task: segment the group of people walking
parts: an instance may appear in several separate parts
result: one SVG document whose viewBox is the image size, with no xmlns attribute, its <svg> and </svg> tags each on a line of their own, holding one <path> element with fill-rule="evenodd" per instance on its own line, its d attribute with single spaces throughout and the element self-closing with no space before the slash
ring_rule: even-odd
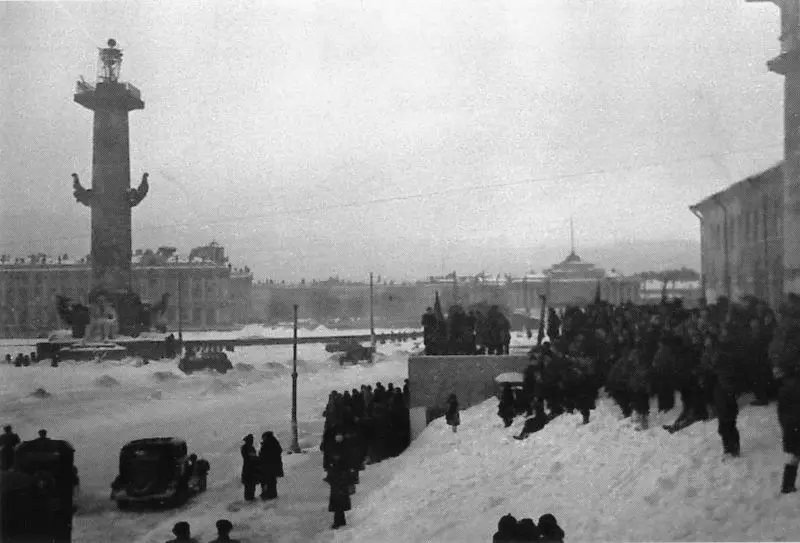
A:
<svg viewBox="0 0 800 543">
<path fill-rule="evenodd" d="M 435 307 L 428 307 L 422 316 L 421 323 L 423 327 L 425 355 L 456 355 L 495 354 L 500 355 L 509 353 L 511 334 L 511 323 L 496 305 L 489 306 L 485 314 L 479 307 L 471 308 L 466 312 L 461 305 L 451 305 L 446 319 L 442 312 L 437 295 Z"/>
<path fill-rule="evenodd" d="M 402 389 L 390 382 L 386 388 L 379 382 L 374 386 L 362 385 L 360 389 L 340 393 L 336 391 L 331 392 L 324 414 L 325 424 L 321 447 L 323 454 L 323 467 L 326 472 L 325 480 L 330 486 L 329 511 L 334 513 L 333 529 L 346 525 L 345 512 L 351 509 L 350 496 L 355 493 L 355 486 L 359 481 L 359 472 L 364 470 L 365 466 L 402 453 L 410 442 L 410 430 L 408 406 L 408 385 L 407 381 Z"/>
</svg>

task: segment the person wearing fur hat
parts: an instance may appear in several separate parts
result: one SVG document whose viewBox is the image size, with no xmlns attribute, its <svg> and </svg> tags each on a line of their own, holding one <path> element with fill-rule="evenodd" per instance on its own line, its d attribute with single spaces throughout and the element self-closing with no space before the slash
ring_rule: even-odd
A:
<svg viewBox="0 0 800 543">
<path fill-rule="evenodd" d="M 243 439 L 244 443 L 241 448 L 241 453 L 243 460 L 243 464 L 241 476 L 241 480 L 244 486 L 244 500 L 251 501 L 255 499 L 255 489 L 259 479 L 259 461 L 254 445 L 253 447 L 254 438 L 253 434 L 249 434 Z"/>
</svg>

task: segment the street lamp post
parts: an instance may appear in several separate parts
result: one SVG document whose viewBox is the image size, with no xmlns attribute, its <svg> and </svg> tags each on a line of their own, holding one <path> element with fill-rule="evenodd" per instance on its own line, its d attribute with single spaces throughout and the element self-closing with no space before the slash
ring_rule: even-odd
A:
<svg viewBox="0 0 800 543">
<path fill-rule="evenodd" d="M 371 348 L 372 353 L 371 357 L 374 357 L 374 353 L 376 348 L 376 341 L 374 323 L 374 315 L 373 274 L 374 273 L 370 272 L 370 326 Z"/>
<path fill-rule="evenodd" d="M 293 361 L 292 384 L 292 411 L 291 415 L 292 437 L 292 441 L 290 449 L 294 454 L 302 451 L 299 446 L 298 437 L 297 408 L 297 343 L 298 317 L 298 304 L 293 305 L 294 313 L 293 342 Z"/>
</svg>

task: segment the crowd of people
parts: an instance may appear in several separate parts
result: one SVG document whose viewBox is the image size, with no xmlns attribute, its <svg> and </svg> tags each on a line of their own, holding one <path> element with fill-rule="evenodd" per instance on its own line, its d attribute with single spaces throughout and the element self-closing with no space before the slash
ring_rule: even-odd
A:
<svg viewBox="0 0 800 543">
<path fill-rule="evenodd" d="M 511 337 L 511 323 L 497 305 L 490 305 L 485 314 L 479 306 L 466 312 L 461 305 L 452 305 L 446 319 L 442 313 L 438 297 L 433 307 L 428 307 L 422 316 L 421 323 L 423 328 L 425 355 L 470 355 L 481 354 L 500 355 L 509 353 Z"/>
<path fill-rule="evenodd" d="M 390 383 L 385 387 L 379 381 L 375 387 L 363 385 L 358 389 L 341 393 L 332 390 L 324 412 L 325 424 L 321 447 L 323 454 L 323 467 L 326 472 L 325 480 L 330 486 L 329 511 L 334 513 L 333 529 L 346 525 L 345 512 L 351 509 L 350 496 L 355 493 L 355 486 L 359 481 L 359 472 L 364 470 L 365 466 L 402 453 L 410 442 L 410 429 L 408 403 L 408 380 L 402 389 Z"/>
<path fill-rule="evenodd" d="M 503 515 L 498 523 L 498 531 L 493 535 L 492 543 L 509 542 L 521 543 L 526 542 L 538 542 L 563 543 L 565 534 L 554 516 L 549 513 L 541 516 L 537 524 L 530 518 L 524 518 L 518 521 L 512 514 Z"/>
<path fill-rule="evenodd" d="M 762 406 L 778 400 L 778 417 L 782 428 L 784 451 L 790 455 L 784 470 L 782 492 L 794 491 L 800 452 L 800 297 L 791 293 L 776 314 L 764 301 L 746 297 L 741 304 L 723 298 L 688 310 L 679 300 L 652 305 L 625 304 L 617 306 L 597 301 L 585 309 L 569 307 L 560 316 L 551 310 L 547 325 L 549 340 L 531 349 L 531 359 L 518 395 L 508 385 L 504 390 L 498 414 L 508 426 L 521 407 L 528 417 L 519 439 L 541 429 L 549 420 L 565 412 L 579 412 L 587 424 L 600 388 L 604 388 L 621 410 L 624 417 L 631 417 L 640 429 L 648 428 L 651 400 L 659 411 L 666 412 L 674 408 L 676 392 L 681 399 L 681 411 L 673 423 L 663 428 L 673 433 L 696 422 L 716 417 L 724 455 L 735 458 L 741 454 L 740 436 L 737 428 L 738 398 L 746 392 L 754 395 L 753 405 Z"/>
<path fill-rule="evenodd" d="M 10 354 L 5 354 L 5 360 L 6 364 L 10 365 L 14 365 L 16 367 L 27 367 L 38 362 L 37 352 L 30 352 L 30 354 L 19 353 L 14 357 Z"/>
</svg>

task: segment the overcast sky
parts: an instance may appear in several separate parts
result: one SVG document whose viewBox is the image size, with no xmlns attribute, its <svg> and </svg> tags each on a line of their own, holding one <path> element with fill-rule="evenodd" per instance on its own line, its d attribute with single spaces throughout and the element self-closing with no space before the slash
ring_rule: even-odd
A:
<svg viewBox="0 0 800 543">
<path fill-rule="evenodd" d="M 460 265 L 464 272 L 522 272 L 478 251 L 465 262 L 449 255 L 488 243 L 529 254 L 524 260 L 539 269 L 553 263 L 538 261 L 535 247 L 569 249 L 569 216 L 574 215 L 579 248 L 622 241 L 699 240 L 698 221 L 686 207 L 739 179 L 776 163 L 782 155 L 782 77 L 768 72 L 764 63 L 779 52 L 779 14 L 774 4 L 749 4 L 742 0 L 573 0 L 477 1 L 395 0 L 234 2 L 221 0 L 197 2 L 0 3 L 0 252 L 23 255 L 33 252 L 89 251 L 89 210 L 73 201 L 70 173 L 77 172 L 90 185 L 92 113 L 72 101 L 77 76 L 95 81 L 97 49 L 113 36 L 124 51 L 122 78 L 141 89 L 146 109 L 130 113 L 132 185 L 149 171 L 151 192 L 133 212 L 133 248 L 176 245 L 181 251 L 215 239 L 226 246 L 235 265 L 249 264 L 259 278 L 360 277 L 371 270 L 396 278 L 425 276 Z M 58 225 L 56 233 L 30 220 Z"/>
</svg>

